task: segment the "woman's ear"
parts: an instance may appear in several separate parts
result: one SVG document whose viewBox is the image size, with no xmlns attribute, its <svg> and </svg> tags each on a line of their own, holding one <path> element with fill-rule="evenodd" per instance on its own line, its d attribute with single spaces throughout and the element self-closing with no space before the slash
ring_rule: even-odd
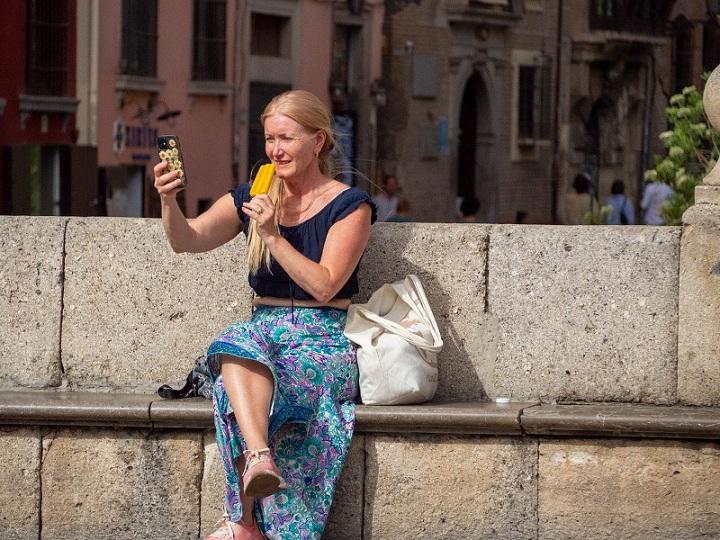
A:
<svg viewBox="0 0 720 540">
<path fill-rule="evenodd" d="M 314 152 L 316 156 L 320 153 L 327 139 L 327 135 L 324 131 L 320 130 L 316 132 L 316 134 L 314 138 L 315 142 Z"/>
</svg>

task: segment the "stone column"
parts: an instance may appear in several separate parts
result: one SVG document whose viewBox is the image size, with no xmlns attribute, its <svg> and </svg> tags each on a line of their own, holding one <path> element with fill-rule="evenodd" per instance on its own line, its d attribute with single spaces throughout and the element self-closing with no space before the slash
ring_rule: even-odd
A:
<svg viewBox="0 0 720 540">
<path fill-rule="evenodd" d="M 686 404 L 720 406 L 720 164 L 720 160 L 695 191 L 695 204 L 683 214 L 683 228 L 680 259 L 678 366 L 678 399 Z M 703 98 L 705 111 L 709 121 L 716 129 L 720 129 L 720 65 L 712 73 L 707 82 Z"/>
</svg>

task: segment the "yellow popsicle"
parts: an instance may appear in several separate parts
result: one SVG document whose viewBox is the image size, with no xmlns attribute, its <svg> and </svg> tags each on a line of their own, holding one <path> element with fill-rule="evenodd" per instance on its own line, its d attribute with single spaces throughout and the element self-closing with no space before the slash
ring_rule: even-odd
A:
<svg viewBox="0 0 720 540">
<path fill-rule="evenodd" d="M 262 165 L 259 169 L 251 186 L 249 194 L 253 197 L 259 194 L 266 194 L 270 187 L 274 173 L 274 165 L 271 163 Z"/>
</svg>

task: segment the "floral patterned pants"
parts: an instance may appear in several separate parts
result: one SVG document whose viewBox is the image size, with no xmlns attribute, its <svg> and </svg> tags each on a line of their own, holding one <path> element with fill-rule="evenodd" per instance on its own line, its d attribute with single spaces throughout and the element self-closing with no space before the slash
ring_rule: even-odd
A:
<svg viewBox="0 0 720 540">
<path fill-rule="evenodd" d="M 354 348 L 343 334 L 346 311 L 330 308 L 297 308 L 261 306 L 254 311 L 250 321 L 231 324 L 208 348 L 208 368 L 214 381 L 213 398 L 217 444 L 222 457 L 226 479 L 225 492 L 225 507 L 231 521 L 240 521 L 243 511 L 240 498 L 242 471 L 238 470 L 237 461 L 245 449 L 244 442 L 224 387 L 221 374 L 221 355 L 228 355 L 260 362 L 270 370 L 275 381 L 269 420 L 269 446 L 288 488 L 268 497 L 256 500 L 254 512 L 262 532 L 271 540 L 320 539 L 325 526 L 337 482 L 350 446 L 355 420 L 355 400 L 358 390 L 358 372 Z"/>
</svg>

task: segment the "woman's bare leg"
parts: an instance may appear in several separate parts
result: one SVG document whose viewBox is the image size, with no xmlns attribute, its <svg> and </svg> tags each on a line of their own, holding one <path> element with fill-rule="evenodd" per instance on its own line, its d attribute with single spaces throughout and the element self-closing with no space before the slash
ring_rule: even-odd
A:
<svg viewBox="0 0 720 540">
<path fill-rule="evenodd" d="M 272 376 L 269 370 L 257 361 L 249 360 L 223 355 L 222 359 L 221 370 L 224 386 L 231 404 L 242 435 L 249 450 L 264 448 L 268 446 L 268 435 L 269 411 L 274 387 Z M 243 508 L 243 520 L 250 525 L 253 521 L 253 512 L 254 498 L 241 493 L 240 496 Z M 238 461 L 239 471 L 244 470 L 244 459 L 242 456 Z"/>
</svg>

